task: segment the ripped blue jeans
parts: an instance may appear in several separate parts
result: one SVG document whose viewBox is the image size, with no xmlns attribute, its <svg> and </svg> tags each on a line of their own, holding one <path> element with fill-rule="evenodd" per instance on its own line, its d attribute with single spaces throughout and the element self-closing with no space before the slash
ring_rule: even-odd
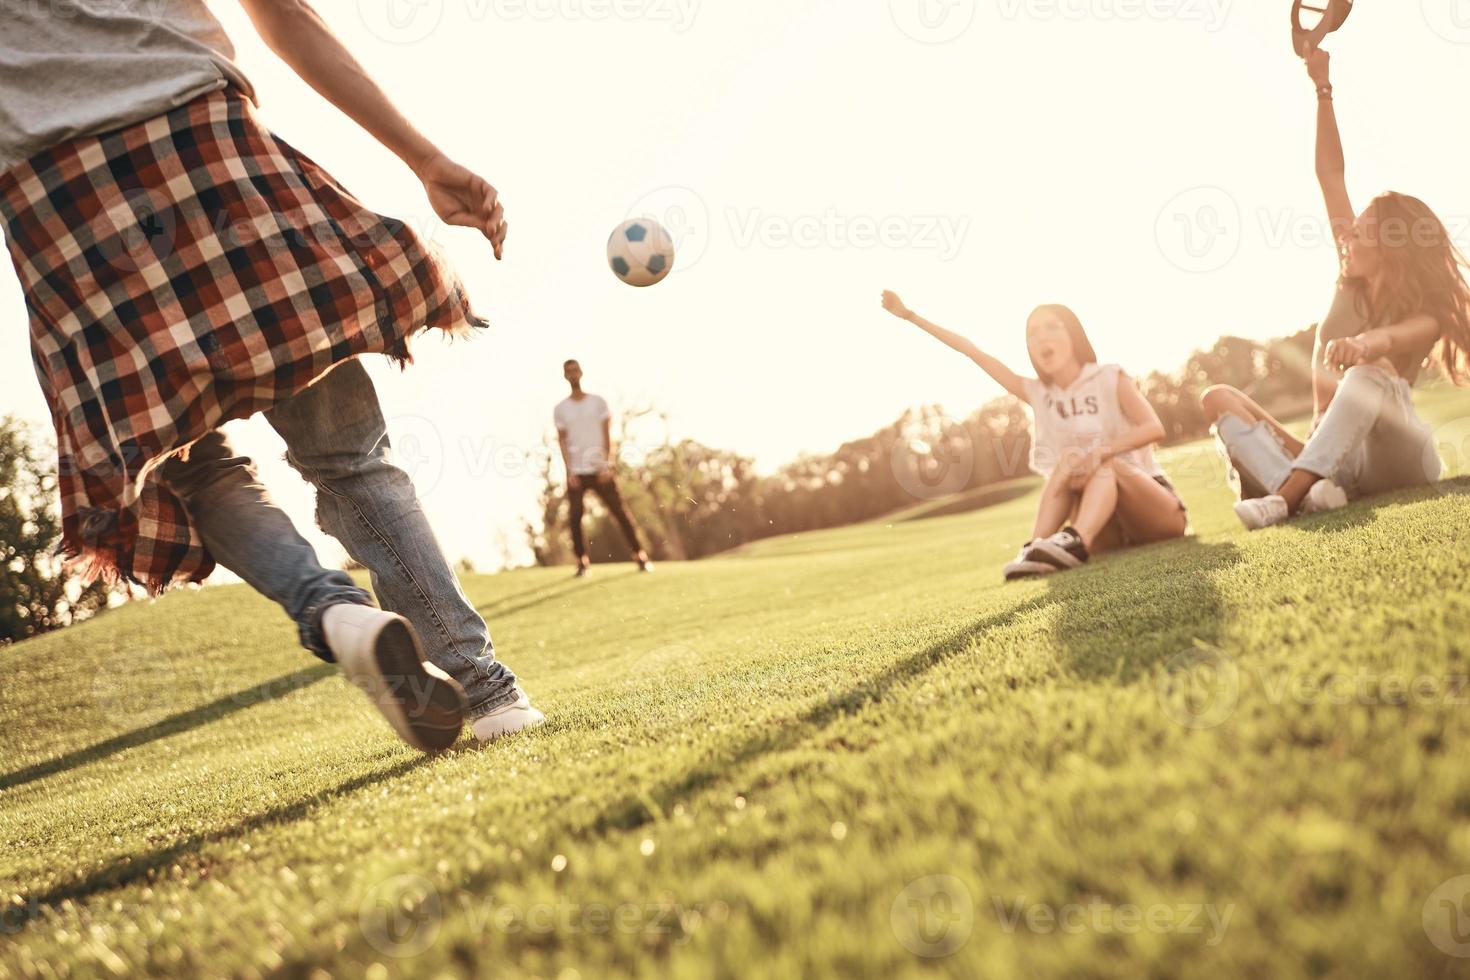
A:
<svg viewBox="0 0 1470 980">
<path fill-rule="evenodd" d="M 1239 492 L 1243 499 L 1277 493 L 1293 470 L 1302 470 L 1337 483 L 1354 499 L 1397 490 L 1431 484 L 1440 479 L 1443 469 L 1431 428 L 1416 413 L 1408 381 L 1380 367 L 1362 364 L 1349 369 L 1321 422 L 1298 457 L 1292 456 L 1265 423 L 1250 424 L 1233 415 L 1225 415 L 1216 425 L 1216 437 L 1239 478 Z"/>
<path fill-rule="evenodd" d="M 518 699 L 516 676 L 496 658 L 487 626 L 463 592 L 425 516 L 409 476 L 391 462 L 389 440 L 374 387 L 363 365 L 355 359 L 341 363 L 310 387 L 264 413 L 286 444 L 289 462 L 316 489 L 318 524 L 345 546 L 350 556 L 368 570 L 381 607 L 408 618 L 421 639 L 427 658 L 462 685 L 472 721 Z M 333 659 L 321 635 L 321 613 L 335 602 L 371 603 L 370 597 L 343 571 L 326 569 L 286 515 L 270 499 L 248 458 L 235 456 L 222 432 L 215 431 L 191 447 L 187 460 L 170 459 L 162 475 L 187 508 L 192 522 L 215 560 L 281 606 L 297 624 L 303 646 L 327 661 Z"/>
</svg>

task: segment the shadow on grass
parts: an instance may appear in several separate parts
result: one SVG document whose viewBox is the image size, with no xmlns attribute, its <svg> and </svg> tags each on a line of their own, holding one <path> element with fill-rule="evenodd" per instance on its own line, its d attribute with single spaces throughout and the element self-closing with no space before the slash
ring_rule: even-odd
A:
<svg viewBox="0 0 1470 980">
<path fill-rule="evenodd" d="M 851 716 L 867 706 L 882 702 L 893 688 L 912 679 L 969 648 L 973 640 L 991 630 L 1006 627 L 1018 617 L 1049 605 L 1052 600 L 1044 595 L 1021 603 L 1006 611 L 981 620 L 939 642 L 896 663 L 871 678 L 827 698 L 804 711 L 790 723 L 777 728 L 759 730 L 729 752 L 691 768 L 680 777 L 629 796 L 609 806 L 585 830 L 590 835 L 635 829 L 658 819 L 675 804 L 730 776 L 734 769 L 762 756 L 791 749 L 842 717 Z"/>
<path fill-rule="evenodd" d="M 1126 679 L 1144 674 L 1156 663 L 1190 647 L 1195 639 L 1211 642 L 1218 637 L 1224 606 L 1212 581 L 1212 574 L 1241 560 L 1234 545 L 1210 544 L 1189 540 L 1127 552 L 1097 566 L 1051 579 L 1048 592 L 1021 602 L 1007 610 L 985 618 L 896 663 L 868 679 L 813 705 L 783 727 L 757 731 L 730 751 L 691 768 L 677 778 L 624 798 L 605 809 L 584 831 L 590 837 L 610 831 L 630 831 L 657 820 L 674 805 L 731 776 L 737 768 L 760 757 L 792 749 L 836 721 L 885 700 L 892 690 L 971 648 L 974 641 L 989 632 L 1005 628 L 1021 617 L 1044 609 L 1058 610 L 1055 630 L 1064 658 L 1064 667 L 1085 680 Z M 1108 627 L 1113 622 L 1130 623 L 1133 631 L 1167 625 L 1142 649 Z"/>
<path fill-rule="evenodd" d="M 1392 492 L 1355 501 L 1346 508 L 1303 517 L 1294 523 L 1304 531 L 1323 533 L 1339 533 L 1356 529 L 1374 523 L 1384 507 L 1422 502 L 1447 497 L 1458 497 L 1470 495 L 1470 477 L 1463 477 L 1428 486 Z"/>
<path fill-rule="evenodd" d="M 593 572 L 590 577 L 578 579 L 569 574 L 567 582 L 525 593 L 534 597 L 505 608 L 505 602 L 518 597 L 512 596 L 477 608 L 477 612 L 488 619 L 503 620 L 564 597 L 579 593 L 585 593 L 610 583 L 638 575 L 638 571 L 629 571 L 610 575 Z"/>
<path fill-rule="evenodd" d="M 153 724 L 34 765 L 0 776 L 0 792 L 11 789 L 115 755 L 129 749 L 191 730 L 259 704 L 275 700 L 305 688 L 337 673 L 335 665 L 321 663 L 225 696 L 195 708 L 172 715 Z"/>
<path fill-rule="evenodd" d="M 1219 641 L 1225 606 L 1214 580 L 1215 573 L 1243 561 L 1237 546 L 1228 542 L 1207 542 L 1192 538 L 1118 552 L 1083 569 L 1048 579 L 1049 597 L 1055 613 L 1051 637 L 1064 656 L 1063 666 L 1078 678 L 1089 681 L 1116 680 L 1129 683 L 1198 643 L 1214 644 Z"/>
<path fill-rule="evenodd" d="M 261 829 L 304 819 L 319 807 L 373 786 L 400 777 L 432 761 L 429 756 L 416 756 L 377 772 L 364 774 L 295 802 L 264 811 L 220 830 L 192 835 L 170 846 L 139 855 L 119 859 L 80 879 L 57 885 L 43 892 L 20 896 L 21 901 L 0 910 L 0 934 L 13 934 L 39 917 L 41 911 L 68 901 L 82 902 L 108 891 L 119 889 L 143 880 L 153 880 L 155 873 L 169 868 L 208 845 L 234 840 Z"/>
</svg>

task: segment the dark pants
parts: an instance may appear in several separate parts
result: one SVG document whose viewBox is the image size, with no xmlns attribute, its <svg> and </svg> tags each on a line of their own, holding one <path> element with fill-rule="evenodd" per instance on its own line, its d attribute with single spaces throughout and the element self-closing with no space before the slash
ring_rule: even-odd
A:
<svg viewBox="0 0 1470 980">
<path fill-rule="evenodd" d="M 600 481 L 596 475 L 580 476 L 580 486 L 569 488 L 570 522 L 574 551 L 579 561 L 586 557 L 587 551 L 583 528 L 585 493 L 590 490 L 598 496 L 620 527 L 629 545 L 635 554 L 643 550 L 637 530 L 628 514 L 615 478 L 610 476 Z"/>
</svg>

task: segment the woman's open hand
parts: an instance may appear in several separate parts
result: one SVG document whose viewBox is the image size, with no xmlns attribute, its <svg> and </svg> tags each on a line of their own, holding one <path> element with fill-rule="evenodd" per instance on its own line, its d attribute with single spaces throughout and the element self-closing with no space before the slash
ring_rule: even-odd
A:
<svg viewBox="0 0 1470 980">
<path fill-rule="evenodd" d="M 441 154 L 432 159 L 418 171 L 432 207 L 441 219 L 452 225 L 477 229 L 491 243 L 497 260 L 501 259 L 508 227 L 496 188 L 483 178 Z"/>
<path fill-rule="evenodd" d="M 882 292 L 882 307 L 890 313 L 902 319 L 909 319 L 912 314 L 897 294 L 891 290 Z"/>
</svg>

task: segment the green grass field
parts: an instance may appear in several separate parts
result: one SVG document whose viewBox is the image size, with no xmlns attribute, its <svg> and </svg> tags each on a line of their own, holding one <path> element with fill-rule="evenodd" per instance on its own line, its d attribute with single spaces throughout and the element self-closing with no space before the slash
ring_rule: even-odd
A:
<svg viewBox="0 0 1470 980">
<path fill-rule="evenodd" d="M 650 578 L 612 567 L 581 583 L 556 568 L 469 579 L 465 587 L 492 624 L 499 649 L 552 719 L 542 731 L 428 760 L 399 745 L 362 696 L 298 648 L 286 617 L 244 587 L 217 587 L 132 605 L 79 627 L 0 651 L 0 904 L 0 975 L 490 976 L 967 977 L 1466 976 L 1470 961 L 1470 869 L 1470 483 L 1452 483 L 1249 536 L 1237 529 L 1213 451 L 1193 445 L 1165 455 L 1195 516 L 1196 538 L 1098 561 L 1063 578 L 1004 586 L 997 571 L 1028 532 L 1034 494 L 966 514 L 891 521 L 767 542 L 719 560 L 662 568 Z M 1450 445 L 1468 446 L 1470 397 L 1430 390 L 1422 401 Z"/>
</svg>

